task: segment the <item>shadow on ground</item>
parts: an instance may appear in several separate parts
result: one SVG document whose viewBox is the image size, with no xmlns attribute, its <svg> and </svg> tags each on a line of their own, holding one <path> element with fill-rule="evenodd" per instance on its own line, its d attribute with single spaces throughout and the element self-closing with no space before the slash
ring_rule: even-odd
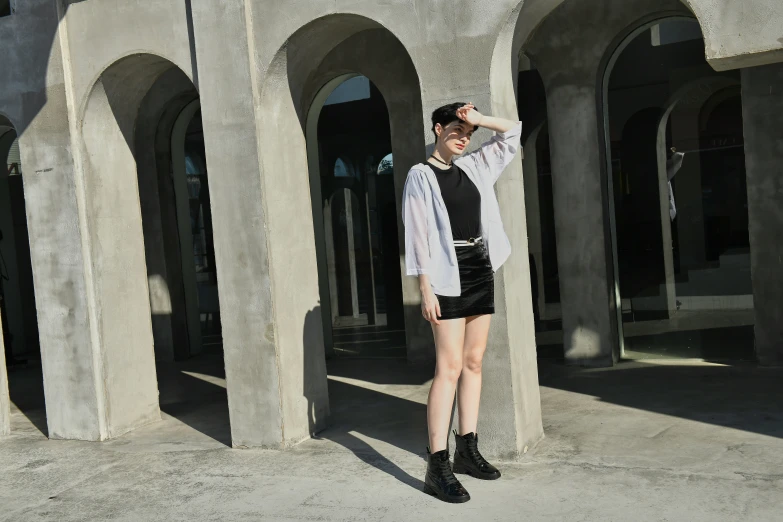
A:
<svg viewBox="0 0 783 522">
<path fill-rule="evenodd" d="M 17 408 L 41 434 L 48 437 L 48 430 L 46 416 L 42 370 L 40 360 L 30 359 L 24 364 L 8 367 L 8 381 L 10 398 L 13 406 Z"/>
<path fill-rule="evenodd" d="M 427 437 L 426 404 L 426 384 L 432 377 L 432 369 L 409 365 L 404 359 L 380 360 L 331 360 L 328 365 L 331 417 L 329 427 L 317 435 L 315 439 L 326 439 L 342 446 L 354 453 L 360 460 L 390 475 L 401 482 L 418 490 L 422 489 L 423 483 L 419 478 L 412 476 L 372 446 L 366 439 L 380 442 L 423 458 L 426 453 Z"/>
<path fill-rule="evenodd" d="M 222 351 L 200 355 L 184 362 L 168 363 L 156 363 L 161 411 L 173 417 L 197 431 L 231 448 L 231 435 L 227 394 L 225 386 L 225 371 Z"/>
<path fill-rule="evenodd" d="M 201 355 L 184 362 L 170 363 L 157 362 L 156 365 L 161 411 L 209 437 L 230 447 L 231 439 L 224 366 L 222 352 Z M 42 373 L 40 361 L 29 360 L 26 365 L 9 368 L 9 391 L 12 403 L 43 436 L 48 436 Z M 22 428 L 18 425 L 12 429 Z"/>
<path fill-rule="evenodd" d="M 783 368 L 763 368 L 752 364 L 729 366 L 720 366 L 704 364 L 655 364 L 640 362 L 624 362 L 611 369 L 588 370 L 563 366 L 554 362 L 539 360 L 540 385 L 594 397 L 603 402 L 779 438 L 783 438 Z"/>
</svg>

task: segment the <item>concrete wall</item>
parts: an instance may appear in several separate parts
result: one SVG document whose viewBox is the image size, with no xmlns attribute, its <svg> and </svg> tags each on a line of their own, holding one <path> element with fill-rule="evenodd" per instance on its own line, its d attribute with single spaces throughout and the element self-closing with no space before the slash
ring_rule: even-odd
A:
<svg viewBox="0 0 783 522">
<path fill-rule="evenodd" d="M 708 63 L 717 70 L 725 70 L 773 63 L 783 61 L 783 40 L 780 29 L 783 21 L 783 8 L 778 0 L 752 0 L 739 3 L 734 0 L 684 0 L 684 2 L 699 19 L 705 39 L 705 53 Z"/>
<path fill-rule="evenodd" d="M 94 146 L 85 146 L 80 135 L 81 110 L 99 73 L 119 55 L 105 60 L 101 53 L 111 54 L 117 44 L 127 55 L 156 40 L 171 46 L 171 27 L 178 25 L 172 20 L 162 20 L 157 39 L 144 30 L 156 27 L 145 21 L 143 13 L 118 13 L 106 3 L 102 6 L 70 5 L 50 1 L 30 2 L 21 5 L 13 16 L 2 19 L 4 85 L 0 85 L 0 108 L 14 123 L 20 134 L 22 162 L 26 164 L 24 184 L 40 332 L 49 435 L 54 438 L 104 439 L 158 418 L 151 336 L 128 351 L 127 339 L 119 335 L 128 326 L 134 334 L 149 333 L 148 297 L 143 290 L 138 297 L 147 302 L 146 326 L 144 306 L 135 307 L 133 298 L 127 301 L 141 328 L 123 322 L 121 303 L 128 295 L 113 283 L 122 280 L 122 270 L 101 270 L 100 259 L 129 263 L 129 269 L 144 269 L 144 259 L 114 246 L 110 236 L 122 230 L 122 220 L 105 219 L 103 231 L 87 228 L 89 209 L 106 208 L 107 201 L 86 198 L 97 194 L 90 180 L 112 192 L 109 173 L 84 180 L 82 158 L 124 162 L 130 158 L 120 153 L 129 150 L 128 128 L 118 129 L 114 139 L 122 140 L 123 148 L 100 150 L 102 123 L 91 117 L 86 124 Z M 97 96 L 92 114 L 118 120 L 106 97 Z M 152 6 L 145 17 L 160 20 L 162 10 Z M 132 295 L 147 286 L 130 284 L 124 287 Z M 182 56 L 189 56 L 189 43 L 186 34 Z M 66 23 L 58 21 L 68 12 L 73 14 Z M 142 358 L 134 349 L 146 352 Z M 184 20 L 184 11 L 176 17 Z"/>
<path fill-rule="evenodd" d="M 101 429 L 100 413 L 93 370 L 92 342 L 85 286 L 84 266 L 69 127 L 57 6 L 51 1 L 31 1 L 19 6 L 14 16 L 0 19 L 0 43 L 5 51 L 1 55 L 3 75 L 0 79 L 0 110 L 10 118 L 20 135 L 21 158 L 25 168 L 24 186 L 39 326 L 49 433 L 52 438 L 99 438 Z"/>
<path fill-rule="evenodd" d="M 280 380 L 276 351 L 275 317 L 271 297 L 268 235 L 262 204 L 259 149 L 255 112 L 257 101 L 258 80 L 251 65 L 244 1 L 228 0 L 217 10 L 203 2 L 194 6 L 195 41 L 200 71 L 208 70 L 211 74 L 201 74 L 200 87 L 205 144 L 208 164 L 221 164 L 221 176 L 212 178 L 210 188 L 222 317 L 225 360 L 232 439 L 234 447 L 253 446 L 279 447 L 284 444 L 284 421 L 281 417 Z M 234 35 L 231 39 L 216 35 Z"/>
<path fill-rule="evenodd" d="M 9 117 L 20 136 L 50 436 L 96 440 L 114 436 L 157 418 L 151 311 L 160 296 L 148 290 L 149 266 L 145 257 L 145 231 L 139 200 L 154 201 L 156 195 L 139 189 L 139 174 L 149 180 L 151 123 L 160 107 L 138 113 L 157 83 L 175 67 L 191 80 L 201 96 L 208 163 L 221 167 L 211 186 L 232 435 L 235 446 L 286 446 L 322 428 L 328 414 L 315 240 L 303 130 L 312 99 L 327 80 L 352 71 L 368 75 L 382 88 L 391 113 L 398 194 L 408 165 L 423 158 L 430 139 L 429 111 L 451 101 L 473 101 L 485 112 L 515 117 L 514 73 L 519 49 L 526 46 L 543 72 L 549 96 L 561 254 L 561 276 L 565 275 L 570 360 L 606 363 L 616 358 L 610 286 L 612 278 L 607 243 L 598 82 L 601 64 L 620 34 L 652 13 L 688 13 L 679 1 L 539 0 L 493 2 L 426 0 L 410 3 L 292 0 L 282 9 L 272 0 L 226 0 L 218 4 L 175 1 L 29 0 L 19 4 L 14 15 L 0 19 L 0 112 Z M 530 303 L 523 179 L 520 159 L 497 185 L 502 213 L 516 253 L 497 276 L 497 310 L 490 337 L 482 418 L 488 454 L 518 454 L 542 436 Z M 733 9 L 729 0 L 689 0 L 704 29 L 708 60 L 725 67 L 778 59 L 782 45 L 775 33 L 783 17 L 774 0 L 753 0 Z M 428 352 L 426 325 L 418 318 L 415 280 L 405 278 L 408 344 L 414 359 Z M 157 338 L 173 337 L 174 326 L 156 324 Z M 156 259 L 153 271 L 171 270 L 171 260 Z M 391 71 L 403 71 L 405 90 L 399 87 Z M 159 102 L 174 103 L 164 92 Z"/>
<path fill-rule="evenodd" d="M 751 248 L 751 270 L 754 296 L 756 351 L 759 362 L 768 365 L 783 365 L 783 324 L 780 319 L 783 315 L 783 221 L 783 163 L 780 158 L 783 153 L 783 66 L 777 64 L 742 70 L 742 95 L 748 194 L 749 227 Z"/>
</svg>

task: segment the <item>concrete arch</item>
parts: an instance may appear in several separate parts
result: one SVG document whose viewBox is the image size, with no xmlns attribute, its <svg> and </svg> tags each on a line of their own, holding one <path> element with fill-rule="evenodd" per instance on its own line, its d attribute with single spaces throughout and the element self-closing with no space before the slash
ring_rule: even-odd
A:
<svg viewBox="0 0 783 522">
<path fill-rule="evenodd" d="M 625 3 L 612 0 L 592 0 L 587 2 L 567 1 L 559 3 L 547 14 L 540 3 L 542 14 L 514 39 L 515 26 L 512 18 L 493 55 L 492 78 L 493 110 L 516 110 L 512 77 L 508 73 L 517 57 L 512 55 L 515 48 L 522 48 L 541 74 L 546 94 L 552 153 L 553 191 L 563 319 L 563 330 L 566 359 L 576 364 L 611 365 L 620 358 L 622 337 L 618 329 L 621 308 L 616 287 L 616 265 L 611 231 L 614 227 L 614 217 L 605 207 L 613 196 L 607 186 L 608 158 L 603 146 L 605 142 L 602 103 L 603 77 L 610 59 L 621 43 L 640 25 L 673 15 L 687 16 L 691 14 L 679 0 L 633 0 Z M 517 15 L 525 17 L 525 5 Z"/>
<path fill-rule="evenodd" d="M 8 131 L 9 130 L 14 129 L 14 130 L 19 128 L 14 121 L 14 120 L 7 112 L 0 110 L 0 134 Z"/>
<path fill-rule="evenodd" d="M 672 114 L 681 110 L 689 110 L 694 113 L 697 126 L 700 125 L 700 117 L 704 104 L 717 93 L 731 89 L 740 87 L 740 82 L 729 77 L 715 75 L 692 81 L 681 87 L 674 93 L 666 103 L 658 127 L 658 141 L 659 179 L 668 182 L 666 171 L 666 130 Z"/>
<path fill-rule="evenodd" d="M 500 108 L 509 111 L 515 108 L 510 102 L 516 90 L 516 73 L 518 66 L 518 58 L 531 38 L 542 25 L 548 17 L 568 0 L 522 0 L 511 10 L 499 31 L 492 57 L 490 80 L 493 87 L 493 109 Z M 617 36 L 619 41 L 623 41 L 630 35 L 622 34 Z M 684 5 L 692 11 L 688 0 L 681 0 Z M 638 27 L 639 23 L 632 24 L 633 29 Z M 665 15 L 655 15 L 659 17 Z"/>
<path fill-rule="evenodd" d="M 332 49 L 308 76 L 302 90 L 304 103 L 313 100 L 305 109 L 309 117 L 320 112 L 320 107 L 316 100 L 322 99 L 326 91 L 321 90 L 322 86 L 331 86 L 336 79 L 358 74 L 365 76 L 376 86 L 383 96 L 389 116 L 392 148 L 395 154 L 394 173 L 395 199 L 399 216 L 402 190 L 409 168 L 420 161 L 424 153 L 422 145 L 425 141 L 420 123 L 423 119 L 419 76 L 410 56 L 401 42 L 386 29 L 375 28 L 356 33 Z M 428 326 L 422 323 L 421 315 L 415 307 L 405 307 L 405 316 L 408 357 L 413 360 L 429 358 Z M 404 302 L 409 302 L 419 294 L 414 280 L 402 278 Z M 404 252 L 403 227 L 399 218 L 398 225 L 400 252 Z M 311 190 L 317 190 L 314 175 L 315 171 L 311 169 Z M 313 192 L 312 199 L 317 200 L 318 196 Z M 399 266 L 403 271 L 403 262 L 401 258 Z M 319 266 L 325 264 L 319 257 Z M 316 222 L 316 230 L 322 229 Z M 377 58 L 383 56 L 383 61 Z"/>
<path fill-rule="evenodd" d="M 706 100 L 701 109 L 699 117 L 699 129 L 704 130 L 707 126 L 713 111 L 722 103 L 732 98 L 741 97 L 741 85 L 738 80 L 735 85 L 726 87 L 716 92 Z"/>
<path fill-rule="evenodd" d="M 185 266 L 182 261 L 186 248 L 179 232 L 181 217 L 175 204 L 177 191 L 172 173 L 174 150 L 172 146 L 172 133 L 185 108 L 199 100 L 198 93 L 188 76 L 178 68 L 172 68 L 160 75 L 141 102 L 135 126 L 135 152 L 149 289 L 156 360 L 184 360 L 191 355 L 193 323 L 192 316 L 187 313 L 194 290 L 185 283 Z"/>
<path fill-rule="evenodd" d="M 295 33 L 277 55 L 275 63 L 268 72 L 262 93 L 262 103 L 273 104 L 275 99 L 284 101 L 303 126 L 308 127 L 308 119 L 317 114 L 330 91 L 344 80 L 355 75 L 365 75 L 379 90 L 383 96 L 390 116 L 392 147 L 395 153 L 394 171 L 398 205 L 407 170 L 420 159 L 423 153 L 424 136 L 420 123 L 422 119 L 420 81 L 411 57 L 396 36 L 376 22 L 356 15 L 340 14 L 322 18 L 305 26 Z M 310 188 L 312 201 L 321 201 L 321 197 L 312 166 L 314 158 L 310 157 Z M 411 331 L 408 341 L 409 354 L 420 341 Z M 292 129 L 292 139 L 301 140 L 302 132 Z M 319 254 L 318 266 L 325 265 Z M 316 221 L 315 230 L 323 229 Z M 341 34 L 334 33 L 339 26 Z M 314 212 L 313 216 L 319 216 L 321 212 Z M 307 146 L 312 147 L 312 139 Z"/>
<path fill-rule="evenodd" d="M 598 76 L 597 81 L 600 88 L 599 108 L 603 116 L 601 122 L 603 137 L 602 150 L 604 174 L 604 184 L 608 190 L 607 202 L 609 218 L 609 233 L 611 248 L 613 290 L 612 295 L 615 313 L 613 323 L 619 348 L 618 353 L 621 358 L 625 350 L 625 339 L 622 316 L 622 297 L 620 293 L 620 274 L 618 254 L 617 222 L 613 184 L 610 177 L 612 171 L 611 158 L 607 152 L 611 142 L 608 102 L 609 98 L 608 92 L 611 75 L 615 65 L 622 53 L 632 41 L 655 24 L 663 20 L 689 20 L 692 19 L 677 12 L 662 9 L 658 12 L 653 12 L 627 26 L 617 35 L 607 49 L 597 70 Z M 676 305 L 673 292 L 674 271 L 671 251 L 664 248 L 664 276 L 667 290 L 664 298 L 667 308 L 673 310 Z M 662 210 L 664 194 L 668 194 L 668 178 L 665 187 L 661 186 L 659 172 L 659 191 Z M 666 219 L 662 219 L 662 229 L 670 224 L 668 216 L 668 196 L 666 202 Z M 665 233 L 662 238 L 664 246 L 671 244 L 671 233 L 669 228 L 668 239 Z"/>
<path fill-rule="evenodd" d="M 704 36 L 706 61 L 718 72 L 743 67 L 751 67 L 783 61 L 783 42 L 780 38 L 779 28 L 783 25 L 783 13 L 777 0 L 751 0 L 744 4 L 742 9 L 737 9 L 737 4 L 729 0 L 680 0 L 699 20 Z M 754 35 L 751 39 L 745 35 Z"/>
<path fill-rule="evenodd" d="M 145 51 L 134 51 L 117 57 L 103 66 L 98 73 L 93 76 L 89 83 L 89 87 L 79 99 L 78 108 L 79 121 L 83 124 L 88 103 L 99 85 L 104 84 L 108 90 L 108 95 L 118 97 L 123 96 L 126 104 L 137 109 L 143 99 L 158 79 L 166 72 L 176 69 L 193 83 L 193 79 L 182 67 L 163 55 Z M 118 119 L 127 115 L 119 113 Z"/>
<path fill-rule="evenodd" d="M 681 87 L 673 94 L 665 105 L 665 110 L 661 121 L 663 122 L 671 115 L 673 111 L 684 108 L 689 108 L 697 110 L 701 110 L 704 103 L 715 94 L 725 89 L 733 87 L 739 87 L 740 82 L 734 79 L 723 76 L 714 75 L 695 80 Z"/>
<path fill-rule="evenodd" d="M 321 78 L 314 79 L 319 74 L 316 70 L 336 48 L 356 35 L 369 30 L 380 30 L 391 36 L 393 40 L 399 43 L 399 38 L 380 22 L 364 16 L 345 12 L 328 14 L 310 21 L 297 29 L 287 38 L 285 43 L 274 56 L 266 75 L 265 84 L 282 73 L 288 80 L 292 97 L 302 120 L 313 101 L 317 92 L 331 80 L 339 76 L 358 72 L 350 67 L 339 70 L 320 71 Z M 279 68 L 284 65 L 286 69 L 284 73 Z M 372 76 L 362 73 L 373 81 Z"/>
<path fill-rule="evenodd" d="M 676 288 L 672 242 L 672 223 L 669 212 L 669 178 L 667 170 L 667 127 L 673 114 L 678 111 L 690 111 L 693 115 L 691 119 L 692 129 L 698 133 L 699 119 L 703 106 L 714 94 L 733 87 L 739 87 L 739 81 L 727 77 L 715 75 L 690 82 L 679 89 L 673 94 L 666 104 L 658 125 L 657 140 L 658 174 L 663 245 L 666 283 L 666 298 L 668 312 L 670 316 L 676 311 Z M 691 192 L 701 190 L 700 183 L 695 187 Z M 700 198 L 696 207 L 701 210 L 701 203 Z M 703 249 L 703 237 L 700 242 Z"/>
<path fill-rule="evenodd" d="M 740 11 L 730 9 L 731 5 L 729 0 L 717 2 L 705 0 L 678 0 L 698 21 L 702 28 L 706 59 L 717 71 L 765 64 L 783 60 L 783 43 L 772 29 L 776 25 L 770 19 L 782 19 L 783 15 L 776 7 L 775 0 L 755 0 L 752 5 Z M 511 9 L 499 32 L 492 60 L 492 72 L 493 85 L 500 76 L 495 76 L 495 70 L 501 75 L 517 67 L 515 63 L 508 64 L 508 56 L 513 61 L 520 53 L 530 38 L 542 24 L 544 20 L 568 0 L 523 0 Z M 763 35 L 759 42 L 750 42 L 733 37 L 737 34 L 753 34 L 751 27 Z M 754 51 L 747 51 L 746 47 L 751 47 Z M 764 17 L 757 14 L 764 13 Z"/>
<path fill-rule="evenodd" d="M 340 14 L 327 16 L 307 24 L 291 35 L 274 56 L 262 82 L 257 84 L 256 127 L 259 138 L 259 157 L 261 168 L 261 204 L 265 224 L 269 277 L 271 281 L 288 281 L 288 289 L 274 285 L 271 297 L 273 320 L 272 325 L 279 384 L 273 388 L 279 391 L 281 419 L 286 419 L 284 427 L 271 425 L 259 436 L 276 444 L 291 444 L 323 428 L 329 411 L 324 350 L 323 310 L 320 305 L 319 261 L 314 230 L 322 230 L 323 210 L 313 211 L 313 201 L 321 201 L 319 184 L 311 181 L 313 171 L 301 151 L 306 150 L 308 119 L 319 93 L 330 81 L 347 74 L 360 74 L 368 77 L 384 93 L 391 117 L 393 147 L 402 142 L 395 166 L 395 178 L 403 179 L 407 170 L 420 156 L 424 141 L 421 128 L 421 100 L 418 80 L 407 52 L 397 38 L 377 22 L 357 15 Z M 239 373 L 245 369 L 233 365 L 228 348 L 226 354 L 227 380 L 242 379 Z M 415 94 L 400 85 L 415 85 Z M 233 402 L 232 391 L 229 385 L 229 404 Z M 268 125 L 270 116 L 277 124 Z"/>
<path fill-rule="evenodd" d="M 83 438 L 100 439 L 116 437 L 141 425 L 160 419 L 154 352 L 154 338 L 151 323 L 151 309 L 139 189 L 140 145 L 137 125 L 147 109 L 141 110 L 155 84 L 166 72 L 178 68 L 175 64 L 156 55 L 132 55 L 114 63 L 98 78 L 85 101 L 78 128 L 80 145 L 76 160 L 83 172 L 80 190 L 86 218 L 82 223 L 83 249 L 88 252 L 87 295 L 93 337 L 96 341 L 95 364 L 91 370 L 97 395 L 97 432 Z M 47 398 L 57 390 L 47 390 Z M 77 396 L 79 392 L 71 391 L 68 395 Z"/>
</svg>

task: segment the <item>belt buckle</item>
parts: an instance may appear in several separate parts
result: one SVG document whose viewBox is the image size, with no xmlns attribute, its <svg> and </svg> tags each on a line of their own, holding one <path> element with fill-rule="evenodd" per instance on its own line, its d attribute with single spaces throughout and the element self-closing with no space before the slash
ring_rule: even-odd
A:
<svg viewBox="0 0 783 522">
<path fill-rule="evenodd" d="M 477 239 L 475 238 L 469 238 L 467 241 L 468 245 L 471 246 L 475 246 Z"/>
</svg>

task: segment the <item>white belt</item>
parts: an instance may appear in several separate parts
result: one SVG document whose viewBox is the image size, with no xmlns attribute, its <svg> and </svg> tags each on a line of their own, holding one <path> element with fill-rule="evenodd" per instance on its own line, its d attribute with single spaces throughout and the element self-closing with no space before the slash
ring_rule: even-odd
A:
<svg viewBox="0 0 783 522">
<path fill-rule="evenodd" d="M 472 238 L 468 240 L 454 240 L 453 243 L 455 247 L 474 246 L 483 242 L 482 237 Z"/>
</svg>

